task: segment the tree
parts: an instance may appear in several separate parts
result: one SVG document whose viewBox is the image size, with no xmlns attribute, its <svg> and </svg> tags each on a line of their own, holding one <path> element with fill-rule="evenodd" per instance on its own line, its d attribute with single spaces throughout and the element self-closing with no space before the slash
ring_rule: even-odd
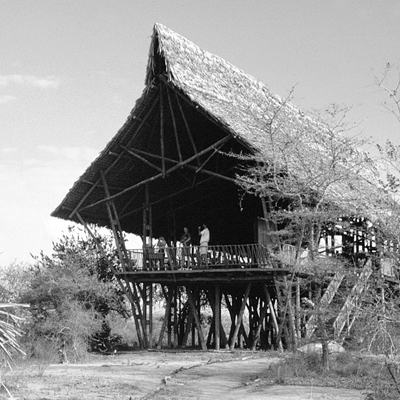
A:
<svg viewBox="0 0 400 400">
<path fill-rule="evenodd" d="M 98 239 L 109 245 L 110 252 L 105 256 L 97 252 L 94 242 L 90 237 L 86 237 L 76 228 L 69 228 L 69 235 L 64 235 L 59 241 L 53 245 L 54 252 L 51 256 L 47 256 L 42 253 L 36 259 L 29 272 L 29 286 L 22 296 L 22 300 L 30 304 L 31 321 L 30 334 L 38 337 L 50 339 L 57 343 L 58 348 L 66 347 L 76 360 L 88 348 L 106 350 L 113 344 L 106 316 L 112 312 L 117 312 L 124 316 L 128 316 L 125 304 L 125 299 L 109 269 L 109 262 L 115 262 L 115 255 L 111 247 L 112 239 L 103 236 Z"/>
<path fill-rule="evenodd" d="M 28 284 L 26 279 L 26 275 L 30 267 L 28 263 L 14 261 L 6 265 L 0 267 L 0 303 L 17 303 L 20 299 L 22 294 L 26 289 Z"/>
<path fill-rule="evenodd" d="M 247 166 L 242 174 L 236 177 L 244 192 L 261 197 L 264 204 L 264 217 L 270 230 L 270 250 L 279 259 L 292 268 L 294 278 L 300 271 L 309 275 L 308 286 L 312 280 L 317 295 L 312 309 L 307 312 L 314 314 L 323 345 L 323 358 L 327 369 L 327 350 L 328 334 L 325 328 L 326 322 L 333 315 L 327 311 L 329 304 L 322 303 L 321 289 L 327 286 L 327 277 L 344 270 L 355 260 L 339 256 L 335 253 L 343 251 L 332 244 L 325 243 L 325 255 L 321 258 L 320 249 L 320 241 L 324 233 L 347 229 L 344 225 L 359 217 L 375 220 L 375 203 L 380 199 L 379 190 L 373 182 L 378 178 L 378 171 L 371 157 L 362 149 L 365 142 L 349 134 L 350 128 L 346 122 L 349 109 L 335 105 L 329 108 L 324 115 L 316 115 L 310 118 L 290 104 L 288 99 L 273 101 L 259 118 L 263 133 L 258 142 L 259 151 L 250 156 L 236 155 L 244 161 Z M 290 347 L 297 347 L 300 336 L 300 325 L 295 316 L 296 308 L 300 308 L 298 294 L 295 308 L 291 293 L 301 291 L 296 280 L 291 281 L 285 280 L 283 293 L 287 294 L 286 301 L 281 312 L 282 320 L 287 318 L 288 324 L 286 335 Z"/>
</svg>

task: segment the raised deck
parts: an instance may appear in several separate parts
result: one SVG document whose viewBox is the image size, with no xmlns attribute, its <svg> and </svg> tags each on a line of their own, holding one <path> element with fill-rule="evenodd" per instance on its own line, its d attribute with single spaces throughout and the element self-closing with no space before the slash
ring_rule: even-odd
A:
<svg viewBox="0 0 400 400">
<path fill-rule="evenodd" d="M 192 246 L 187 249 L 187 255 L 182 247 L 168 247 L 164 249 L 157 249 L 152 247 L 138 250 L 128 250 L 129 254 L 131 269 L 126 272 L 135 273 L 143 272 L 180 271 L 193 272 L 197 271 L 216 270 L 222 270 L 225 274 L 227 269 L 272 269 L 279 268 L 279 263 L 276 258 L 270 255 L 266 247 L 260 244 L 242 244 L 238 245 L 214 245 L 208 247 L 207 257 L 203 260 L 200 256 L 198 246 Z"/>
</svg>

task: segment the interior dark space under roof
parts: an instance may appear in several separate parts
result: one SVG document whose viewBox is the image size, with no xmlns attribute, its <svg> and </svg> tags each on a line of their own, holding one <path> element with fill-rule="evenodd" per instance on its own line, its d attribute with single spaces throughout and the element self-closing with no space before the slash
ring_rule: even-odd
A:
<svg viewBox="0 0 400 400">
<path fill-rule="evenodd" d="M 110 227 L 109 218 L 105 201 L 106 196 L 105 187 L 101 182 L 100 171 L 104 171 L 110 197 L 114 200 L 122 230 L 143 236 L 143 208 L 145 203 L 151 204 L 152 237 L 164 236 L 168 240 L 179 240 L 185 225 L 196 236 L 198 226 L 205 222 L 211 230 L 211 244 L 253 243 L 255 239 L 255 220 L 262 212 L 260 199 L 244 194 L 235 181 L 235 174 L 241 172 L 237 158 L 230 154 L 252 152 L 247 146 L 220 125 L 183 94 L 166 82 L 155 82 L 143 95 L 128 120 L 115 137 L 75 185 L 71 194 L 81 194 L 71 202 L 71 196 L 67 196 L 63 203 L 52 215 L 58 216 L 62 214 L 80 222 L 73 212 L 79 206 L 80 217 L 86 222 Z"/>
</svg>

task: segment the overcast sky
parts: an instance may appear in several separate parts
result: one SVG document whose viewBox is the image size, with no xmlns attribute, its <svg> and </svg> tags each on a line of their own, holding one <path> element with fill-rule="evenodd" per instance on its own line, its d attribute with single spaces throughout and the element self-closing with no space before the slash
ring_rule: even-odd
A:
<svg viewBox="0 0 400 400">
<path fill-rule="evenodd" d="M 384 98 L 374 87 L 374 74 L 381 75 L 387 63 L 397 64 L 400 60 L 400 2 L 396 0 L 239 0 L 152 0 L 0 0 L 0 191 L 0 266 L 13 261 L 32 261 L 30 254 L 50 253 L 52 244 L 66 228 L 67 223 L 50 217 L 50 213 L 56 208 L 73 184 L 123 124 L 143 89 L 150 38 L 154 23 L 159 22 L 189 39 L 204 49 L 220 56 L 265 83 L 276 94 L 286 97 L 294 85 L 294 103 L 305 110 L 326 108 L 330 103 L 341 103 L 354 107 L 351 117 L 361 124 L 358 129 L 365 137 L 371 136 L 381 142 L 389 138 L 399 143 L 400 126 L 381 104 Z M 395 77 L 385 83 L 395 83 Z"/>
</svg>

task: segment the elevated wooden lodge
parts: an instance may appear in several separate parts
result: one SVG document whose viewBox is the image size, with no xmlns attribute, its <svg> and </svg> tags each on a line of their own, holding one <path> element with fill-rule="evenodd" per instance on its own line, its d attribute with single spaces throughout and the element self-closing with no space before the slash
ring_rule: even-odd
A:
<svg viewBox="0 0 400 400">
<path fill-rule="evenodd" d="M 279 292 L 276 285 L 290 272 L 283 259 L 270 254 L 265 218 L 266 204 L 262 198 L 244 194 L 237 184 L 236 175 L 240 170 L 240 162 L 230 154 L 253 154 L 259 150 L 265 127 L 256 115 L 268 112 L 270 104 L 278 104 L 281 100 L 269 92 L 265 85 L 218 57 L 202 50 L 191 42 L 157 23 L 152 36 L 144 90 L 124 125 L 74 185 L 52 215 L 83 224 L 90 230 L 89 224 L 107 227 L 113 231 L 119 254 L 120 266 L 114 273 L 131 303 L 139 340 L 142 348 L 163 347 L 167 336 L 167 346 L 199 346 L 203 349 L 242 346 L 253 349 L 277 347 L 281 317 L 278 313 Z M 165 298 L 165 316 L 159 337 L 153 338 L 153 295 L 156 284 Z M 212 234 L 206 263 L 201 263 L 198 254 L 197 229 L 202 223 L 206 223 Z M 190 261 L 182 259 L 182 249 L 175 247 L 183 232 L 183 227 L 188 227 L 192 237 Z M 127 249 L 124 239 L 124 232 L 140 235 L 143 239 L 143 249 Z M 213 316 L 208 332 L 204 331 L 200 318 L 200 307 L 206 303 L 211 307 Z M 367 244 L 354 228 L 346 237 L 355 252 Z M 165 237 L 169 246 L 163 254 L 156 251 L 154 238 Z M 229 329 L 221 323 L 222 306 L 227 308 L 231 320 Z M 291 118 L 298 120 L 299 110 L 290 105 L 286 111 Z M 337 290 L 341 277 L 335 275 L 330 284 L 330 292 Z M 367 280 L 372 270 L 369 265 L 364 274 Z M 290 258 L 290 245 L 285 254 Z M 326 242 L 334 240 L 334 233 Z"/>
</svg>

